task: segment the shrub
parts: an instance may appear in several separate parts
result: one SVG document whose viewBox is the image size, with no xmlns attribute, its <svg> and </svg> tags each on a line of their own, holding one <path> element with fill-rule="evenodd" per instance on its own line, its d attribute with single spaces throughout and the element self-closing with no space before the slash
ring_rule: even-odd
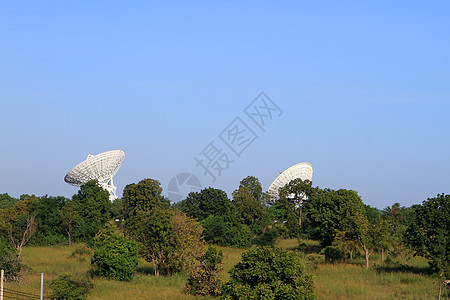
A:
<svg viewBox="0 0 450 300">
<path fill-rule="evenodd" d="M 7 281 L 17 281 L 19 278 L 19 274 L 23 266 L 19 257 L 18 251 L 5 239 L 0 239 L 0 265 L 3 270 L 4 268 L 4 276 Z"/>
<path fill-rule="evenodd" d="M 309 267 L 313 269 L 317 269 L 318 265 L 324 263 L 325 259 L 325 256 L 322 254 L 312 253 L 306 255 L 307 264 Z"/>
<path fill-rule="evenodd" d="M 227 224 L 223 217 L 211 215 L 203 221 L 204 233 L 205 240 L 209 243 L 220 245 L 226 245 L 226 238 Z"/>
<path fill-rule="evenodd" d="M 86 245 L 85 243 L 81 243 L 76 246 L 74 251 L 71 253 L 70 257 L 77 258 L 78 258 L 79 261 L 84 261 L 88 256 L 92 255 L 93 250 Z"/>
<path fill-rule="evenodd" d="M 249 227 L 247 225 L 243 224 L 238 224 L 236 225 L 228 228 L 226 232 L 227 241 L 227 245 L 236 247 L 243 248 L 250 246 L 251 242 L 251 231 Z"/>
<path fill-rule="evenodd" d="M 125 237 L 113 235 L 96 244 L 96 248 L 91 263 L 97 266 L 94 274 L 106 277 L 110 279 L 114 279 L 123 281 L 131 279 L 135 271 L 139 261 L 138 254 L 138 247 L 136 243 L 128 240 Z"/>
<path fill-rule="evenodd" d="M 93 284 L 86 279 L 81 279 L 77 278 L 67 275 L 63 275 L 51 281 L 50 286 L 52 290 L 52 298 L 56 299 L 65 300 L 82 300 L 87 299 L 88 295 L 93 288 Z"/>
<path fill-rule="evenodd" d="M 312 274 L 305 273 L 298 254 L 292 251 L 282 249 L 282 248 L 258 247 L 242 253 L 242 261 L 235 265 L 230 271 L 231 279 L 224 286 L 224 299 L 310 299 L 314 298 L 313 291 L 313 278 Z"/>
<path fill-rule="evenodd" d="M 222 251 L 216 249 L 216 248 L 209 246 L 208 249 L 204 255 L 201 260 L 201 266 L 194 268 L 191 273 L 187 281 L 186 285 L 186 289 L 187 293 L 194 295 L 204 295 L 202 296 L 210 295 L 214 296 L 220 294 L 221 290 L 221 284 L 219 276 L 218 277 L 219 265 L 223 259 L 223 255 Z"/>
<path fill-rule="evenodd" d="M 321 251 L 325 256 L 326 261 L 335 263 L 334 262 L 343 260 L 345 256 L 344 252 L 338 248 L 334 246 L 328 246 Z"/>
<path fill-rule="evenodd" d="M 254 239 L 253 242 L 254 244 L 262 246 L 269 246 L 274 247 L 275 244 L 278 238 L 278 231 L 274 230 L 267 230 L 269 231 L 265 231 L 260 237 Z"/>
</svg>

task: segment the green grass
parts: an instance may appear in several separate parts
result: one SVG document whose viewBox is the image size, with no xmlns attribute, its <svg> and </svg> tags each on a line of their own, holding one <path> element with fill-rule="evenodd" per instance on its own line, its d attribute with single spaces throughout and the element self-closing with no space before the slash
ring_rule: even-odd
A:
<svg viewBox="0 0 450 300">
<path fill-rule="evenodd" d="M 307 253 L 316 253 L 320 248 L 316 241 L 301 241 L 306 243 L 299 248 L 298 240 L 294 239 L 279 240 L 277 245 L 284 248 L 302 252 L 307 271 L 315 274 L 315 291 L 318 299 L 437 299 L 439 291 L 439 278 L 431 275 L 426 275 L 427 263 L 425 259 L 418 257 L 409 260 L 410 267 L 406 268 L 395 265 L 382 264 L 379 256 L 371 255 L 371 269 L 364 268 L 364 259 L 360 257 L 351 262 L 334 264 L 320 264 L 315 267 L 308 265 L 306 258 Z M 6 283 L 5 287 L 11 289 L 34 294 L 39 294 L 40 288 L 40 273 L 44 273 L 44 294 L 48 296 L 50 291 L 49 284 L 51 280 L 62 274 L 85 274 L 90 268 L 90 256 L 83 259 L 70 257 L 76 246 L 59 246 L 25 247 L 23 251 L 23 262 L 28 266 L 23 275 L 23 280 L 19 283 Z M 153 277 L 153 268 L 151 264 L 142 260 L 138 267 L 138 273 L 131 282 L 125 282 L 109 281 L 102 278 L 93 278 L 95 288 L 88 299 L 211 299 L 206 297 L 195 297 L 184 294 L 184 286 L 186 279 L 186 275 L 180 274 L 168 277 Z M 223 250 L 224 260 L 220 274 L 225 281 L 229 278 L 228 271 L 240 260 L 243 249 L 224 247 L 217 247 Z M 449 294 L 447 290 L 443 290 L 442 300 L 447 298 Z"/>
</svg>

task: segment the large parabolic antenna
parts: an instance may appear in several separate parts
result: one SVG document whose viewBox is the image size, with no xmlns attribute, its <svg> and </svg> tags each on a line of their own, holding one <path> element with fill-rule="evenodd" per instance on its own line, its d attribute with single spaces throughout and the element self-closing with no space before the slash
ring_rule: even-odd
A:
<svg viewBox="0 0 450 300">
<path fill-rule="evenodd" d="M 91 180 L 97 180 L 101 187 L 110 192 L 110 201 L 117 199 L 116 192 L 116 188 L 113 183 L 113 177 L 117 172 L 121 166 L 125 156 L 124 150 L 113 150 L 94 155 L 88 155 L 87 159 L 76 166 L 65 176 L 64 181 L 75 186 L 80 186 Z"/>
<path fill-rule="evenodd" d="M 269 201 L 273 203 L 275 201 L 279 199 L 278 189 L 284 186 L 294 179 L 299 178 L 302 180 L 312 180 L 313 170 L 312 165 L 306 162 L 302 162 L 291 167 L 279 174 L 279 175 L 273 182 L 269 187 L 268 192 L 270 199 Z"/>
</svg>

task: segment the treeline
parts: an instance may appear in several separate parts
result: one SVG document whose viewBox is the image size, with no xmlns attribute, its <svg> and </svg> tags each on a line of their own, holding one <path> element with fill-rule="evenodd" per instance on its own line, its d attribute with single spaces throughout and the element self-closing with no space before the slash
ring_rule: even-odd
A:
<svg viewBox="0 0 450 300">
<path fill-rule="evenodd" d="M 355 191 L 343 189 L 335 190 L 313 187 L 310 181 L 295 179 L 279 190 L 279 199 L 273 199 L 263 192 L 259 180 L 251 175 L 242 180 L 230 199 L 224 191 L 210 187 L 197 192 L 191 192 L 184 200 L 172 205 L 162 194 L 163 190 L 158 180 L 146 179 L 126 186 L 121 199 L 110 202 L 108 192 L 99 187 L 95 181 L 87 182 L 70 200 L 62 197 L 23 195 L 17 200 L 6 194 L 0 195 L 0 255 L 6 257 L 14 252 L 19 257 L 24 245 L 42 245 L 84 243 L 95 249 L 93 260 L 98 275 L 121 280 L 130 280 L 138 261 L 138 255 L 153 264 L 155 275 L 168 275 L 184 270 L 192 270 L 196 264 L 204 267 L 196 270 L 211 280 L 215 276 L 219 254 L 207 244 L 246 248 L 253 244 L 273 247 L 278 237 L 320 240 L 322 251 L 327 260 L 352 260 L 355 256 L 363 255 L 369 268 L 371 253 L 381 253 L 382 258 L 405 266 L 412 255 L 419 254 L 429 259 L 433 270 L 449 275 L 450 247 L 450 195 L 441 195 L 424 201 L 421 205 L 404 207 L 397 203 L 382 210 L 366 205 Z M 15 278 L 12 272 L 9 278 Z"/>
</svg>

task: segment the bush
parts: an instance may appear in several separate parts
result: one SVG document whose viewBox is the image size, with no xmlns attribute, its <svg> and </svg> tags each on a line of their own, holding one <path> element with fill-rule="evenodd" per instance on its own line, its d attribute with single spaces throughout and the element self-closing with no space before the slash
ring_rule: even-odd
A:
<svg viewBox="0 0 450 300">
<path fill-rule="evenodd" d="M 227 244 L 229 246 L 233 246 L 241 248 L 244 248 L 250 246 L 251 242 L 251 231 L 249 227 L 247 225 L 243 224 L 238 224 L 236 225 L 228 228 L 227 232 L 226 230 Z"/>
<path fill-rule="evenodd" d="M 201 266 L 193 269 L 187 281 L 186 285 L 186 289 L 187 293 L 194 295 L 204 295 L 202 296 L 210 295 L 214 296 L 220 294 L 221 290 L 221 284 L 220 279 L 218 273 L 219 269 L 219 265 L 223 259 L 223 255 L 222 251 L 216 249 L 216 248 L 209 246 L 208 249 L 204 255 L 201 260 Z"/>
<path fill-rule="evenodd" d="M 331 262 L 341 261 L 344 259 L 345 255 L 343 251 L 338 248 L 334 246 L 328 246 L 321 251 L 325 256 L 326 261 Z"/>
<path fill-rule="evenodd" d="M 76 246 L 74 251 L 71 253 L 70 257 L 77 258 L 78 258 L 79 261 L 84 261 L 88 256 L 92 255 L 93 250 L 86 245 L 85 243 L 81 243 Z"/>
<path fill-rule="evenodd" d="M 313 269 L 317 269 L 318 265 L 324 263 L 325 259 L 325 257 L 323 254 L 311 253 L 312 254 L 307 254 L 306 257 L 307 265 Z"/>
<path fill-rule="evenodd" d="M 67 275 L 63 275 L 51 281 L 50 286 L 52 290 L 52 298 L 56 299 L 65 300 L 82 300 L 87 299 L 88 295 L 93 288 L 93 284 L 85 278 L 84 280 Z"/>
<path fill-rule="evenodd" d="M 96 248 L 91 263 L 97 266 L 96 270 L 94 270 L 94 274 L 106 277 L 110 279 L 114 279 L 124 281 L 131 279 L 135 271 L 139 261 L 138 254 L 138 247 L 136 243 L 128 240 L 125 237 L 113 235 L 96 244 Z"/>
<path fill-rule="evenodd" d="M 275 244 L 278 238 L 278 231 L 274 230 L 269 230 L 265 232 L 259 237 L 254 239 L 253 242 L 254 244 L 262 246 L 269 246 L 274 247 Z"/>
<path fill-rule="evenodd" d="M 0 265 L 3 270 L 4 268 L 4 276 L 7 281 L 17 281 L 19 278 L 19 274 L 23 266 L 19 257 L 18 251 L 5 239 L 0 239 Z"/>
<path fill-rule="evenodd" d="M 242 261 L 235 265 L 230 271 L 231 279 L 224 286 L 224 299 L 310 299 L 314 298 L 313 291 L 313 278 L 312 274 L 305 273 L 298 254 L 292 251 L 282 249 L 282 248 L 258 247 L 242 253 Z"/>
<path fill-rule="evenodd" d="M 209 243 L 225 246 L 227 242 L 226 239 L 227 224 L 223 217 L 211 215 L 203 221 L 204 233 L 205 240 Z"/>
</svg>

